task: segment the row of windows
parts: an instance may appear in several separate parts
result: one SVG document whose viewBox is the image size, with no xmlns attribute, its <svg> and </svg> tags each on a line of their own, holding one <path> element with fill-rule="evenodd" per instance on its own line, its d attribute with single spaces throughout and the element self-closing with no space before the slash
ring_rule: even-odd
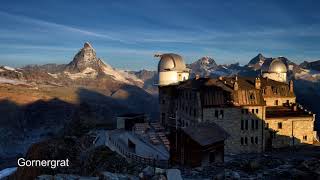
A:
<svg viewBox="0 0 320 180">
<path fill-rule="evenodd" d="M 278 122 L 277 127 L 278 129 L 282 129 L 283 125 L 282 126 L 282 122 Z M 269 123 L 266 123 L 265 125 L 265 129 L 269 129 Z"/>
<path fill-rule="evenodd" d="M 258 129 L 259 129 L 259 120 L 257 119 L 251 119 L 251 130 Z M 241 130 L 248 130 L 249 128 L 249 121 L 248 119 L 246 120 L 241 120 Z"/>
<path fill-rule="evenodd" d="M 224 117 L 224 112 L 221 108 L 221 110 L 215 110 L 215 117 L 218 119 L 223 119 Z"/>
<path fill-rule="evenodd" d="M 246 137 L 241 137 L 240 141 L 241 143 L 241 145 L 248 145 L 248 138 Z M 251 144 L 258 144 L 258 137 L 251 137 L 250 140 Z"/>
<path fill-rule="evenodd" d="M 241 113 L 244 114 L 249 114 L 249 109 L 241 109 Z M 254 114 L 258 114 L 259 113 L 259 109 L 251 109 L 251 113 Z"/>
<path fill-rule="evenodd" d="M 190 100 L 195 98 L 196 96 L 196 94 L 192 92 L 185 91 L 180 94 L 180 95 L 182 98 L 189 99 Z"/>
<path fill-rule="evenodd" d="M 188 106 L 179 105 L 178 108 L 183 111 L 190 116 L 192 116 L 196 117 L 197 115 L 196 109 L 194 108 L 189 107 L 191 108 L 186 107 Z"/>
<path fill-rule="evenodd" d="M 274 105 L 278 106 L 279 105 L 279 101 L 277 100 L 275 100 L 274 103 Z M 286 100 L 286 104 L 290 104 L 290 101 L 288 100 Z"/>
</svg>

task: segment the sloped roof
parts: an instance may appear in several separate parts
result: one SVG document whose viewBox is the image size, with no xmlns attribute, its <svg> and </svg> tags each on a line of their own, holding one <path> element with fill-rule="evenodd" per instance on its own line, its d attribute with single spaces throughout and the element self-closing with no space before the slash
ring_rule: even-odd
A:
<svg viewBox="0 0 320 180">
<path fill-rule="evenodd" d="M 190 126 L 182 129 L 185 133 L 191 137 L 191 138 L 202 146 L 210 145 L 218 142 L 223 141 L 229 136 L 226 131 L 225 131 L 217 125 L 214 123 L 201 123 L 194 126 Z"/>
</svg>

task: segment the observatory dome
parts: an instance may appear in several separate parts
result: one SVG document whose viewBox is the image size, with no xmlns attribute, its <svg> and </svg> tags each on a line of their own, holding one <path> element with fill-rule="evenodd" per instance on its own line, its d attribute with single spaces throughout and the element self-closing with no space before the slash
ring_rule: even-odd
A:
<svg viewBox="0 0 320 180">
<path fill-rule="evenodd" d="M 262 68 L 262 72 L 275 73 L 287 73 L 287 68 L 285 64 L 279 59 L 271 59 L 269 60 L 264 62 L 264 65 L 263 63 L 261 70 Z"/>
<path fill-rule="evenodd" d="M 184 71 L 186 70 L 186 66 L 184 61 L 181 56 L 176 54 L 170 53 L 168 54 L 162 54 L 158 65 L 158 72 L 173 71 Z"/>
</svg>

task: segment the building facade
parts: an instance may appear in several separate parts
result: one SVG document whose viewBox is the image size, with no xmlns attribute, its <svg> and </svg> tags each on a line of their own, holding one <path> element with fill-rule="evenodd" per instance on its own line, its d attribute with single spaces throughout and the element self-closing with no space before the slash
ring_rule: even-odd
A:
<svg viewBox="0 0 320 180">
<path fill-rule="evenodd" d="M 297 105 L 293 81 L 287 82 L 286 74 L 287 72 L 286 65 L 276 58 L 263 65 L 262 72 L 262 76 L 254 78 L 240 77 L 236 76 L 230 77 L 208 78 L 200 78 L 186 79 L 169 84 L 162 84 L 159 80 L 159 91 L 160 115 L 161 123 L 173 133 L 178 129 L 182 128 L 192 127 L 196 128 L 197 124 L 202 123 L 214 123 L 226 131 L 230 135 L 224 142 L 225 145 L 224 150 L 226 154 L 253 153 L 260 153 L 267 149 L 306 144 L 312 144 L 315 136 L 314 125 L 315 115 Z M 171 56 L 174 62 L 176 57 L 180 57 L 176 64 L 183 63 L 181 56 Z M 163 64 L 161 57 L 158 70 L 162 70 Z M 185 67 L 182 64 L 178 67 Z M 169 68 L 163 68 L 169 70 Z"/>
</svg>

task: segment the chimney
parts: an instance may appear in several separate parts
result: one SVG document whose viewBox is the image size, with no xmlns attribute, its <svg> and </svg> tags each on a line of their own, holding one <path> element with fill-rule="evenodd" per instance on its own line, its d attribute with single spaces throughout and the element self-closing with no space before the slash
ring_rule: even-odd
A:
<svg viewBox="0 0 320 180">
<path fill-rule="evenodd" d="M 198 74 L 197 75 L 196 73 L 195 78 L 197 81 L 200 77 L 200 75 Z"/>
<path fill-rule="evenodd" d="M 297 105 L 295 104 L 292 105 L 292 110 L 295 111 L 297 111 Z"/>
<path fill-rule="evenodd" d="M 239 86 L 237 81 L 235 81 L 233 87 L 234 85 L 234 89 L 235 91 L 239 89 Z"/>
<path fill-rule="evenodd" d="M 292 94 L 294 91 L 294 89 L 293 80 L 290 80 L 289 85 L 289 89 Z"/>
<path fill-rule="evenodd" d="M 261 87 L 261 81 L 259 77 L 258 76 L 255 80 L 255 87 L 256 89 L 260 89 Z"/>
</svg>

